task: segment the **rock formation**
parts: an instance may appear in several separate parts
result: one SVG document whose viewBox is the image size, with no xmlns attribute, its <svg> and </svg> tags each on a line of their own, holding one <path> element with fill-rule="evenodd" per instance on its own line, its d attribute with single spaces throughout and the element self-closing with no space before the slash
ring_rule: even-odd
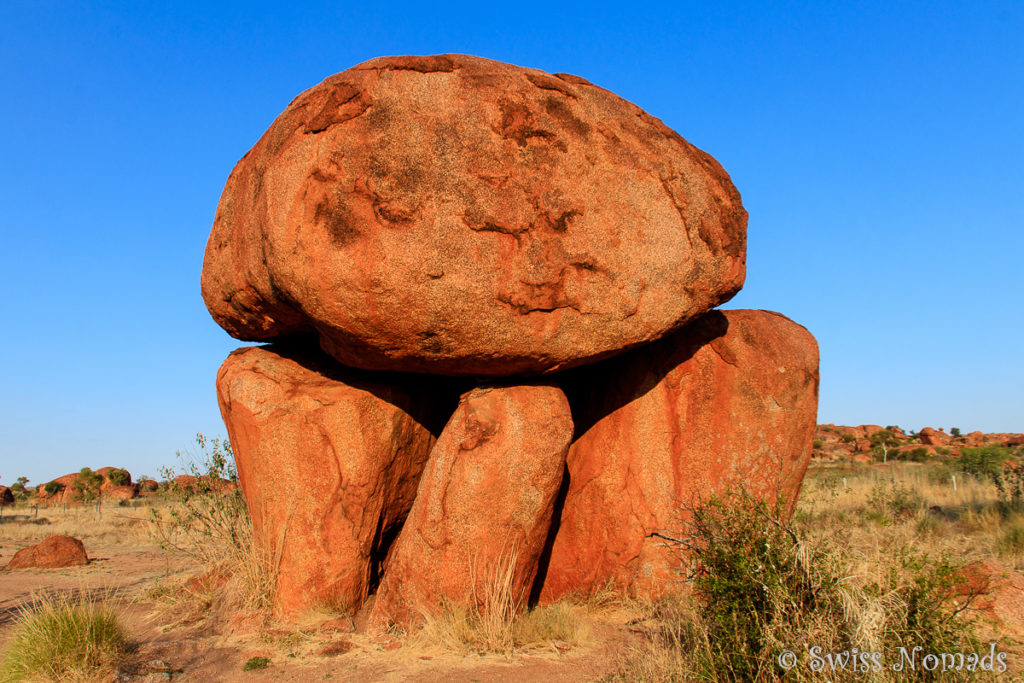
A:
<svg viewBox="0 0 1024 683">
<path fill-rule="evenodd" d="M 6 566 L 6 570 L 33 568 L 59 568 L 85 565 L 90 563 L 83 544 L 79 539 L 65 535 L 53 535 L 45 539 L 36 545 L 27 547 L 18 551 Z"/>
<path fill-rule="evenodd" d="M 563 474 L 565 458 L 573 432 L 569 404 L 561 390 L 554 386 L 523 385 L 519 386 L 478 388 L 465 394 L 430 455 L 411 510 L 388 561 L 387 571 L 377 593 L 372 619 L 378 626 L 416 621 L 422 613 L 437 607 L 440 598 L 467 605 L 482 600 L 507 571 L 507 588 L 513 600 L 525 604 L 537 570 Z"/>
<path fill-rule="evenodd" d="M 930 446 L 943 446 L 947 444 L 951 438 L 950 436 L 941 431 L 937 431 L 930 427 L 925 427 L 919 432 L 921 443 Z"/>
<path fill-rule="evenodd" d="M 47 484 L 52 484 L 52 493 L 47 492 L 45 484 L 37 488 L 36 495 L 39 500 L 48 504 L 67 505 L 77 505 L 97 499 L 118 500 L 127 500 L 138 496 L 138 485 L 132 483 L 130 473 L 120 468 L 108 466 L 91 472 L 96 478 L 93 486 L 87 490 L 82 487 L 81 473 L 72 473 L 56 478 Z M 115 471 L 123 474 L 124 483 L 114 483 L 108 477 Z"/>
<path fill-rule="evenodd" d="M 847 460 L 862 462 L 872 462 L 883 457 L 877 446 L 882 436 L 891 435 L 885 440 L 889 446 L 885 455 L 886 460 L 903 459 L 920 460 L 926 457 L 959 457 L 965 449 L 995 447 L 1015 448 L 1024 445 L 1024 434 L 971 432 L 958 437 L 926 426 L 916 433 L 908 433 L 897 426 L 862 425 L 852 426 L 821 424 L 815 430 L 813 458 L 830 461 Z"/>
<path fill-rule="evenodd" d="M 656 532 L 680 538 L 687 508 L 711 493 L 742 486 L 750 495 L 770 501 L 782 496 L 791 510 L 810 459 L 818 392 L 818 348 L 808 331 L 779 314 L 762 311 L 712 312 L 663 340 L 577 373 L 566 383 L 579 429 L 568 457 L 569 483 L 540 599 L 548 602 L 572 591 L 591 591 L 612 583 L 623 589 L 651 593 L 675 578 L 678 563 Z"/>
<path fill-rule="evenodd" d="M 656 594 L 669 586 L 675 567 L 649 535 L 680 520 L 687 505 L 732 485 L 793 503 L 810 454 L 817 399 L 817 347 L 809 332 L 776 313 L 713 310 L 740 290 L 745 274 L 746 213 L 728 176 L 716 161 L 637 107 L 579 77 L 542 72 L 462 55 L 377 58 L 328 79 L 296 98 L 230 174 L 205 253 L 201 292 L 214 319 L 239 340 L 275 342 L 273 346 L 235 351 L 218 372 L 217 387 L 258 545 L 276 567 L 275 611 L 286 618 L 321 600 L 356 609 L 376 590 L 370 623 L 410 625 L 445 601 L 485 608 L 486 582 L 504 570 L 511 596 L 552 598 L 610 581 L 633 593 Z"/>
<path fill-rule="evenodd" d="M 214 319 L 235 337 L 255 342 L 302 332 L 316 332 L 324 349 L 344 364 L 363 368 L 465 375 L 507 376 L 579 365 L 655 339 L 733 297 L 744 281 L 746 215 L 737 192 L 720 164 L 638 107 L 576 76 L 556 75 L 463 55 L 374 59 L 325 80 L 296 98 L 230 174 L 207 247 L 202 281 L 204 298 Z"/>
<path fill-rule="evenodd" d="M 325 368 L 314 359 L 292 351 L 249 347 L 233 352 L 217 374 L 218 398 L 234 452 L 240 481 L 251 513 L 255 540 L 277 569 L 274 612 L 286 616 L 319 602 L 341 604 L 353 610 L 360 606 L 378 577 L 385 552 L 412 505 L 422 470 L 435 439 L 428 426 L 431 395 L 398 382 L 373 381 L 361 373 L 340 367 Z"/>
</svg>

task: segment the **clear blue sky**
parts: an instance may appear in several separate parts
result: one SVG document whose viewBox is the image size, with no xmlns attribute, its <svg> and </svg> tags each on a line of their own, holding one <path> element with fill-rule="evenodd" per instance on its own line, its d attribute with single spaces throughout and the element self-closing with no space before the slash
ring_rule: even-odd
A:
<svg viewBox="0 0 1024 683">
<path fill-rule="evenodd" d="M 723 162 L 750 213 L 747 287 L 728 307 L 777 309 L 811 329 L 823 353 L 819 422 L 1024 431 L 1024 290 L 1021 263 L 1024 252 L 1024 2 L 697 2 L 560 5 L 556 3 L 196 3 L 87 3 L 7 0 L 0 5 L 0 235 L 0 264 L 6 284 L 0 340 L 0 484 L 24 473 L 37 483 L 84 466 L 120 465 L 152 476 L 199 432 L 223 434 L 214 392 L 215 371 L 238 344 L 212 322 L 199 295 L 202 255 L 220 193 L 230 170 L 295 95 L 332 74 L 377 55 L 469 53 L 526 66 L 578 74 L 638 104 Z"/>
</svg>

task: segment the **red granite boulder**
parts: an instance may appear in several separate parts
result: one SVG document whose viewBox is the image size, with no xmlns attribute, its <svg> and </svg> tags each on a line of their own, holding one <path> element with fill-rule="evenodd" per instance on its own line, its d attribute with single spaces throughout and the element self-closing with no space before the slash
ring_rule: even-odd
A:
<svg viewBox="0 0 1024 683">
<path fill-rule="evenodd" d="M 485 608 L 489 586 L 502 572 L 508 572 L 508 589 L 513 599 L 525 603 L 535 577 L 564 470 L 566 453 L 574 430 L 569 405 L 561 389 L 545 385 L 478 388 L 465 394 L 431 453 L 408 518 L 391 554 L 371 614 L 371 623 L 376 629 L 392 624 L 410 625 L 420 620 L 423 614 L 437 610 L 442 600 Z"/>
<path fill-rule="evenodd" d="M 710 313 L 665 339 L 602 364 L 580 369 L 566 383 L 578 434 L 567 459 L 569 482 L 540 595 L 541 601 L 550 601 L 573 591 L 589 592 L 610 583 L 636 594 L 658 595 L 675 576 L 677 560 L 655 533 L 680 534 L 687 508 L 714 493 L 741 486 L 754 497 L 773 500 L 781 495 L 792 510 L 811 454 L 817 407 L 818 351 L 814 338 L 802 327 L 775 312 L 739 310 Z"/>
<path fill-rule="evenodd" d="M 731 298 L 743 286 L 747 215 L 728 175 L 715 160 L 638 107 L 579 77 L 544 72 L 464 55 L 382 57 L 353 67 L 298 95 L 238 164 L 227 181 L 208 242 L 202 276 L 202 294 L 215 321 L 240 340 L 268 340 L 299 332 L 316 333 L 326 352 L 351 367 L 458 375 L 506 376 L 579 365 L 658 338 Z"/>
<path fill-rule="evenodd" d="M 937 431 L 930 427 L 924 427 L 919 433 L 921 443 L 928 446 L 944 446 L 951 440 L 951 436 L 941 431 Z"/>
<path fill-rule="evenodd" d="M 89 561 L 82 541 L 73 537 L 65 535 L 55 535 L 47 538 L 38 544 L 19 550 L 5 567 L 6 570 L 33 568 L 58 568 L 87 565 Z"/>
<path fill-rule="evenodd" d="M 251 347 L 232 352 L 217 375 L 218 400 L 234 452 L 242 491 L 252 518 L 255 542 L 276 569 L 274 612 L 288 618 L 320 601 L 357 610 L 379 577 L 383 559 L 413 501 L 421 472 L 435 439 L 424 416 L 433 414 L 433 406 L 445 404 L 437 387 L 430 393 L 419 389 L 416 380 L 391 377 L 368 378 L 365 373 L 323 364 L 323 359 L 283 349 Z"/>
</svg>

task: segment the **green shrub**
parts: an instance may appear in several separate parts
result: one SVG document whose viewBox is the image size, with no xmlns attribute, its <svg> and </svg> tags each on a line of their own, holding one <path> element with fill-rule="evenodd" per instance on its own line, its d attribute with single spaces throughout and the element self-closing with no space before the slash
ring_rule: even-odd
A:
<svg viewBox="0 0 1024 683">
<path fill-rule="evenodd" d="M 72 484 L 72 488 L 74 492 L 74 497 L 76 500 L 89 501 L 93 500 L 99 496 L 99 491 L 100 487 L 104 482 L 103 476 L 95 472 L 88 467 L 83 467 Z"/>
<path fill-rule="evenodd" d="M 843 433 L 841 436 L 841 440 L 845 443 L 849 443 L 853 442 L 857 439 L 853 434 L 847 433 Z"/>
<path fill-rule="evenodd" d="M 820 558 L 813 552 L 805 559 L 798 551 L 799 539 L 792 528 L 782 521 L 782 508 L 755 499 L 742 492 L 731 492 L 721 496 L 715 496 L 692 509 L 686 537 L 671 540 L 688 569 L 696 602 L 694 616 L 707 633 L 708 659 L 701 666 L 717 676 L 726 671 L 736 680 L 755 680 L 774 670 L 773 631 L 788 621 L 795 623 L 817 609 L 841 609 L 841 603 L 832 604 L 828 590 L 839 578 L 820 571 Z M 680 619 L 683 615 L 675 606 L 662 606 L 656 610 L 657 618 L 668 621 L 669 636 L 683 642 L 693 637 Z"/>
<path fill-rule="evenodd" d="M 891 522 L 900 517 L 910 517 L 924 506 L 924 500 L 917 491 L 892 479 L 887 487 L 883 482 L 879 482 L 874 485 L 868 497 L 868 517 L 884 523 Z"/>
<path fill-rule="evenodd" d="M 126 654 L 126 633 L 116 616 L 105 600 L 94 600 L 84 596 L 73 598 L 66 594 L 40 597 L 30 607 L 22 609 L 10 643 L 0 662 L 0 681 L 85 679 L 96 680 L 104 673 L 110 675 Z"/>
<path fill-rule="evenodd" d="M 923 462 L 928 460 L 930 456 L 927 448 L 922 446 L 906 451 L 898 451 L 896 455 L 897 459 L 915 462 Z"/>
<path fill-rule="evenodd" d="M 248 609 L 263 609 L 270 605 L 275 578 L 271 572 L 276 563 L 254 544 L 251 521 L 239 486 L 223 489 L 224 482 L 237 484 L 238 479 L 232 450 L 229 441 L 215 438 L 209 439 L 198 433 L 196 441 L 199 451 L 186 460 L 185 454 L 178 453 L 187 474 L 196 477 L 197 482 L 195 488 L 184 488 L 169 484 L 166 488 L 169 500 L 175 504 L 163 511 L 151 507 L 154 540 L 165 550 L 186 554 L 204 564 L 208 571 L 225 570 L 242 583 L 242 601 Z M 161 476 L 169 482 L 175 474 L 170 468 L 161 468 Z"/>
<path fill-rule="evenodd" d="M 28 477 L 20 476 L 11 487 L 11 492 L 17 502 L 27 500 L 29 493 L 25 486 L 29 481 Z"/>
<path fill-rule="evenodd" d="M 824 441 L 822 440 L 814 440 L 812 445 L 814 449 L 818 449 L 819 450 L 823 448 L 824 446 Z"/>
<path fill-rule="evenodd" d="M 268 658 L 261 656 L 254 656 L 247 660 L 244 664 L 242 668 L 243 671 L 261 670 L 265 669 L 269 666 L 270 662 Z"/>
<path fill-rule="evenodd" d="M 1000 508 L 1004 514 L 1015 511 L 1024 511 L 1024 464 L 1018 463 L 1011 463 L 992 474 L 992 479 L 998 491 Z"/>
<path fill-rule="evenodd" d="M 900 445 L 900 441 L 896 438 L 891 430 L 885 429 L 877 431 L 868 438 L 876 458 L 884 462 L 888 461 L 888 456 L 894 449 Z"/>
<path fill-rule="evenodd" d="M 650 609 L 647 641 L 633 649 L 612 681 L 764 681 L 791 680 L 777 664 L 780 653 L 820 646 L 824 652 L 880 651 L 885 662 L 900 662 L 900 648 L 923 647 L 925 652 L 975 651 L 978 645 L 960 607 L 948 598 L 963 587 L 955 566 L 946 558 L 933 558 L 906 548 L 894 548 L 875 576 L 858 575 L 841 541 L 831 545 L 809 536 L 806 531 L 785 521 L 782 505 L 773 506 L 739 491 L 712 498 L 693 509 L 683 538 L 663 537 L 680 556 L 691 580 L 692 597 L 663 599 Z M 913 671 L 894 678 L 836 674 L 826 670 L 812 675 L 805 658 L 798 665 L 796 680 L 933 680 L 931 671 Z M 888 504 L 906 496 L 899 486 L 880 494 Z M 957 679 L 958 674 L 942 680 L 972 680 L 973 673 Z"/>
<path fill-rule="evenodd" d="M 113 485 L 120 486 L 130 485 L 131 481 L 130 473 L 124 469 L 114 468 L 107 473 L 107 480 Z"/>
<path fill-rule="evenodd" d="M 952 427 L 950 431 L 952 437 L 957 438 L 961 436 L 961 432 L 960 428 L 956 427 Z"/>
<path fill-rule="evenodd" d="M 998 446 L 987 446 L 976 448 L 967 448 L 963 449 L 955 466 L 962 471 L 980 478 L 989 478 L 1002 471 L 1004 463 L 1011 457 L 1013 452 L 1010 448 Z"/>
<path fill-rule="evenodd" d="M 64 490 L 65 486 L 64 484 L 56 481 L 50 481 L 43 486 L 44 492 L 49 496 L 53 496 L 60 492 Z"/>
</svg>

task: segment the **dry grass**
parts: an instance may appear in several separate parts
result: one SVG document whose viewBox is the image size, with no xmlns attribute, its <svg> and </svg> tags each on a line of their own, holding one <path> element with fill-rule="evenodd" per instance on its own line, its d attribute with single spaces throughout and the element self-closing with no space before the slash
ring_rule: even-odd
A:
<svg viewBox="0 0 1024 683">
<path fill-rule="evenodd" d="M 878 563 L 895 546 L 912 546 L 931 555 L 948 554 L 965 564 L 975 560 L 996 559 L 1018 569 L 1024 569 L 1024 544 L 1016 541 L 1024 531 L 1024 515 L 1001 509 L 998 491 L 992 481 L 957 472 L 955 489 L 950 471 L 932 464 L 892 463 L 887 468 L 867 467 L 847 470 L 819 469 L 810 471 L 799 500 L 795 520 L 817 538 L 850 546 L 865 572 Z"/>
<path fill-rule="evenodd" d="M 197 560 L 204 571 L 198 584 L 185 588 L 186 582 L 154 585 L 146 596 L 156 604 L 155 615 L 168 622 L 166 628 L 192 625 L 202 621 L 221 622 L 240 611 L 255 611 L 268 612 L 271 606 L 275 577 L 273 570 L 275 563 L 254 541 L 251 523 L 238 493 L 207 492 L 188 497 L 154 517 L 153 523 L 149 528 L 152 540 L 169 552 L 182 554 Z"/>
<path fill-rule="evenodd" d="M 152 510 L 151 537 L 165 550 L 190 557 L 201 564 L 209 581 L 198 590 L 184 591 L 192 595 L 166 597 L 164 607 L 176 612 L 185 612 L 186 622 L 195 613 L 204 611 L 212 618 L 226 617 L 230 611 L 269 611 L 276 578 L 277 557 L 255 543 L 251 521 L 240 489 L 230 442 L 216 438 L 209 439 L 200 433 L 196 438 L 196 450 L 177 454 L 195 484 L 185 487 L 173 483 L 166 493 L 173 504 L 162 510 Z M 175 472 L 170 468 L 161 468 L 164 479 L 173 480 Z M 236 484 L 225 488 L 224 482 Z"/>
<path fill-rule="evenodd" d="M 958 473 L 955 489 L 950 470 L 932 464 L 892 463 L 887 467 L 813 468 L 806 479 L 793 522 L 801 541 L 794 548 L 796 573 L 805 572 L 804 583 L 812 588 L 814 609 L 789 609 L 784 600 L 770 599 L 757 627 L 767 652 L 777 653 L 786 648 L 802 654 L 796 680 L 932 680 L 921 670 L 914 676 L 893 672 L 811 671 L 807 655 L 809 645 L 820 645 L 824 652 L 841 652 L 855 647 L 861 652 L 886 652 L 885 662 L 896 661 L 893 648 L 923 638 L 952 651 L 973 651 L 976 645 L 967 613 L 952 615 L 957 606 L 948 603 L 953 568 L 985 558 L 1024 569 L 1024 517 L 1000 504 L 999 492 L 989 480 Z M 641 643 L 629 652 L 613 680 L 646 681 L 780 680 L 774 653 L 740 675 L 723 662 L 741 662 L 722 651 L 721 624 L 710 623 L 700 601 L 678 597 L 647 607 Z M 940 680 L 986 680 L 988 673 L 946 672 Z M 931 616 L 921 623 L 921 609 L 930 610 Z"/>
<path fill-rule="evenodd" d="M 35 543 L 50 535 L 65 534 L 80 538 L 90 538 L 97 545 L 137 545 L 149 540 L 151 532 L 150 511 L 157 503 L 148 503 L 135 506 L 103 505 L 98 513 L 93 505 L 61 507 L 39 508 L 36 514 L 30 506 L 5 507 L 3 516 L 0 520 L 0 546 L 12 546 L 21 547 Z"/>
<path fill-rule="evenodd" d="M 581 645 L 592 638 L 592 627 L 586 606 L 565 602 L 525 609 L 525 596 L 514 588 L 515 569 L 518 562 L 518 552 L 513 549 L 502 552 L 494 565 L 483 569 L 481 578 L 474 567 L 474 593 L 468 605 L 446 602 L 436 614 L 424 614 L 424 626 L 414 635 L 414 641 L 418 646 L 462 654 L 474 653 L 493 653 L 509 656 L 516 652 Z"/>
</svg>

